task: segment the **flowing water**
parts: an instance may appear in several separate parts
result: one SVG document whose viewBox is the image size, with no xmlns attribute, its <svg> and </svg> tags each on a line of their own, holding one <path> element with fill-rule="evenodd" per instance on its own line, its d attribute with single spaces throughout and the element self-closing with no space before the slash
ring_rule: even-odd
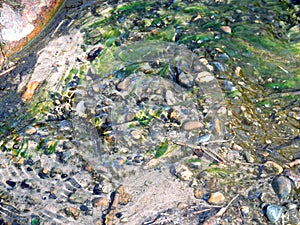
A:
<svg viewBox="0 0 300 225">
<path fill-rule="evenodd" d="M 286 205 L 277 198 L 269 184 L 273 177 L 282 173 L 283 168 L 290 167 L 294 174 L 288 176 L 296 181 L 299 173 L 297 161 L 299 157 L 300 104 L 299 97 L 300 85 L 298 8 L 285 1 L 123 1 L 66 1 L 47 31 L 11 60 L 13 69 L 1 76 L 1 163 L 0 210 L 3 221 L 30 224 L 118 224 L 127 220 L 129 224 L 189 224 L 193 222 L 201 224 L 216 213 L 215 208 L 207 203 L 210 193 L 219 191 L 226 195 L 227 202 L 239 193 L 239 199 L 221 219 L 226 224 L 269 224 L 265 214 L 265 206 L 269 204 L 281 205 L 286 220 L 296 225 L 300 218 L 293 210 L 291 204 L 299 211 L 298 195 L 299 191 L 296 183 Z M 120 215 L 111 217 L 112 209 L 108 204 L 121 183 L 131 196 L 120 205 Z M 36 81 L 39 86 L 32 98 L 24 97 L 25 86 Z M 108 202 L 98 207 L 99 196 Z M 250 213 L 243 212 L 241 206 L 250 207 Z M 94 191 L 97 185 L 103 187 L 100 192 Z M 188 205 L 183 208 L 178 206 L 180 202 Z M 194 198 L 199 190 L 203 194 Z"/>
</svg>

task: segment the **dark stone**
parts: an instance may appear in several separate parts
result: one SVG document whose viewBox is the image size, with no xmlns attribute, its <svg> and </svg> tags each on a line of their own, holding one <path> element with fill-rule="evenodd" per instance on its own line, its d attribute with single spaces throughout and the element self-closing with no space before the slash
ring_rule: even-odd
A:
<svg viewBox="0 0 300 225">
<path fill-rule="evenodd" d="M 20 186 L 22 187 L 20 188 L 26 189 L 27 188 L 31 188 L 31 187 L 27 182 L 27 180 L 23 180 L 25 181 L 22 181 Z"/>
<path fill-rule="evenodd" d="M 81 211 L 88 211 L 88 207 L 84 205 L 81 205 L 80 208 Z"/>
<path fill-rule="evenodd" d="M 16 186 L 16 182 L 9 180 L 6 181 L 6 182 L 9 186 L 14 187 Z"/>
<path fill-rule="evenodd" d="M 56 195 L 51 193 L 49 196 L 49 199 L 56 199 L 57 198 Z"/>
<path fill-rule="evenodd" d="M 66 174 L 61 174 L 61 178 L 63 179 L 69 176 Z"/>
<path fill-rule="evenodd" d="M 290 179 L 284 176 L 277 176 L 275 177 L 274 177 L 271 183 L 272 187 L 274 191 L 278 197 L 280 201 L 282 201 L 287 200 L 289 195 L 290 195 L 292 186 L 291 183 Z"/>
<path fill-rule="evenodd" d="M 99 183 L 95 185 L 93 189 L 93 193 L 96 195 L 101 195 L 102 193 L 102 191 L 103 185 Z"/>
</svg>

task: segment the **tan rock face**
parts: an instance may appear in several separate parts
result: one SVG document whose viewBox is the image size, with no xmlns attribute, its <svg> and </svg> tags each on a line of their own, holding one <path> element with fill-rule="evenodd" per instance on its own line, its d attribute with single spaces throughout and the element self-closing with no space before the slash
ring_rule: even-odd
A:
<svg viewBox="0 0 300 225">
<path fill-rule="evenodd" d="M 1 1 L 0 4 L 0 38 L 1 44 L 0 63 L 1 67 L 6 58 L 8 58 L 19 51 L 35 37 L 45 26 L 51 19 L 65 0 L 39 0 L 35 1 L 29 0 L 19 0 L 17 1 L 13 1 L 13 4 L 8 3 Z"/>
</svg>

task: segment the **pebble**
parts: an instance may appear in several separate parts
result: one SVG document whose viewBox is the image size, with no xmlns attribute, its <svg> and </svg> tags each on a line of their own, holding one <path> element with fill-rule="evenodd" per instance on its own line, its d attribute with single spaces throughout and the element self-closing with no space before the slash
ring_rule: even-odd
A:
<svg viewBox="0 0 300 225">
<path fill-rule="evenodd" d="M 220 192 L 214 192 L 216 193 L 212 193 L 209 198 L 208 201 L 211 204 L 219 205 L 225 202 L 225 196 Z"/>
<path fill-rule="evenodd" d="M 219 62 L 212 62 L 212 64 L 216 70 L 216 71 L 221 72 L 225 72 L 227 70 L 225 65 Z"/>
<path fill-rule="evenodd" d="M 231 27 L 227 26 L 221 26 L 220 29 L 226 33 L 231 34 L 232 30 L 231 31 Z"/>
<path fill-rule="evenodd" d="M 183 123 L 182 127 L 185 131 L 189 131 L 197 129 L 205 127 L 203 126 L 205 125 L 201 122 L 197 121 L 187 121 Z"/>
<path fill-rule="evenodd" d="M 197 76 L 195 80 L 196 84 L 201 87 L 204 84 L 202 83 L 210 82 L 215 79 L 214 75 L 212 73 L 205 71 L 201 72 L 197 75 Z"/>
<path fill-rule="evenodd" d="M 123 80 L 117 85 L 117 89 L 120 91 L 127 89 L 127 88 L 131 82 L 131 77 L 129 76 L 127 77 Z"/>
<path fill-rule="evenodd" d="M 269 173 L 273 172 L 277 173 L 275 174 L 278 175 L 282 173 L 283 172 L 283 168 L 279 165 L 276 163 L 272 161 L 268 161 L 263 165 L 265 165 Z"/>
<path fill-rule="evenodd" d="M 250 210 L 249 206 L 241 206 L 241 213 L 245 216 L 249 215 L 250 211 Z"/>
<path fill-rule="evenodd" d="M 31 135 L 36 133 L 37 131 L 35 127 L 32 127 L 28 128 L 25 132 L 26 134 Z"/>
<path fill-rule="evenodd" d="M 128 218 L 124 217 L 120 219 L 120 222 L 123 223 L 127 223 L 129 221 Z"/>
<path fill-rule="evenodd" d="M 194 197 L 197 199 L 202 199 L 204 195 L 204 192 L 203 191 L 198 189 L 194 189 Z"/>
<path fill-rule="evenodd" d="M 193 177 L 193 173 L 189 170 L 188 169 L 183 171 L 182 171 L 177 174 L 178 178 L 184 181 L 188 181 Z"/>
<path fill-rule="evenodd" d="M 167 90 L 165 94 L 165 98 L 167 105 L 174 105 L 176 102 L 176 98 L 175 100 L 174 93 L 172 91 L 168 90 Z"/>
<path fill-rule="evenodd" d="M 78 203 L 82 204 L 87 200 L 91 198 L 90 193 L 87 192 L 83 190 L 76 190 L 74 193 L 69 196 L 68 200 L 72 203 Z"/>
<path fill-rule="evenodd" d="M 273 223 L 275 223 L 281 218 L 282 210 L 279 206 L 275 205 L 268 205 L 266 211 L 266 215 L 269 221 Z"/>
<path fill-rule="evenodd" d="M 102 191 L 103 185 L 99 183 L 95 185 L 93 189 L 93 193 L 96 195 L 101 195 L 102 193 Z"/>
<path fill-rule="evenodd" d="M 80 214 L 80 210 L 77 209 L 73 207 L 66 207 L 64 210 L 67 216 L 71 216 L 72 217 L 76 220 L 78 219 Z"/>
<path fill-rule="evenodd" d="M 274 191 L 278 197 L 280 201 L 282 201 L 287 200 L 287 199 L 291 192 L 292 188 L 291 182 L 290 179 L 284 176 L 277 176 L 275 177 L 274 177 L 271 183 L 272 187 Z"/>
<path fill-rule="evenodd" d="M 131 135 L 133 139 L 138 140 L 142 138 L 142 136 L 141 131 L 134 129 L 136 130 L 131 131 Z"/>
<path fill-rule="evenodd" d="M 92 203 L 94 207 L 100 207 L 107 208 L 109 204 L 107 200 L 103 197 L 98 197 L 100 198 L 96 198 L 92 200 Z"/>
<path fill-rule="evenodd" d="M 187 73 L 182 73 L 180 74 L 178 79 L 180 84 L 183 86 L 187 87 L 188 88 L 192 87 L 194 82 L 194 78 L 191 74 Z"/>
</svg>

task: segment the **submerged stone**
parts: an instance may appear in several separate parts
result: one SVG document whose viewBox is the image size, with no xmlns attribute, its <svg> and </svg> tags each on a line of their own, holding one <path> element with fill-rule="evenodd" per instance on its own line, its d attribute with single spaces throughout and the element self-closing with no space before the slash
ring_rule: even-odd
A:
<svg viewBox="0 0 300 225">
<path fill-rule="evenodd" d="M 266 211 L 266 215 L 270 222 L 274 223 L 278 221 L 281 218 L 282 210 L 279 206 L 275 205 L 268 205 Z"/>
<path fill-rule="evenodd" d="M 291 192 L 291 181 L 287 177 L 281 176 L 276 176 L 272 181 L 272 183 L 271 184 L 274 191 L 278 197 L 280 201 L 282 201 L 286 200 Z"/>
</svg>

